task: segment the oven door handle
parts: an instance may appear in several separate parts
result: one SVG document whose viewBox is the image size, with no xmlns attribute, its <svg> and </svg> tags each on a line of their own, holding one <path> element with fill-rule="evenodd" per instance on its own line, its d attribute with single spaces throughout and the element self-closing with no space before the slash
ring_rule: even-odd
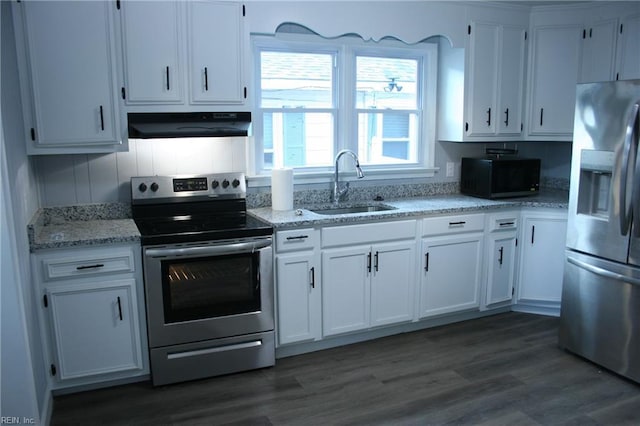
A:
<svg viewBox="0 0 640 426">
<path fill-rule="evenodd" d="M 191 256 L 195 255 L 200 256 L 235 254 L 252 252 L 272 245 L 270 238 L 262 240 L 215 245 L 174 248 L 148 248 L 145 252 L 145 256 L 156 257 Z"/>
</svg>

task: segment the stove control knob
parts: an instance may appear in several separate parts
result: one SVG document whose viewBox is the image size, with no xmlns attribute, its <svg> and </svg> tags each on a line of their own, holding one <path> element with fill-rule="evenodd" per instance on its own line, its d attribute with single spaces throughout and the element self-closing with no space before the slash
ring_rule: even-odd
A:
<svg viewBox="0 0 640 426">
<path fill-rule="evenodd" d="M 159 187 L 157 183 L 153 182 L 150 186 L 151 191 L 155 192 L 157 191 Z"/>
<path fill-rule="evenodd" d="M 233 188 L 237 188 L 240 184 L 240 181 L 238 179 L 234 179 L 232 182 L 232 184 Z"/>
<path fill-rule="evenodd" d="M 147 185 L 143 182 L 139 184 L 138 188 L 140 192 L 145 192 L 147 189 Z"/>
<path fill-rule="evenodd" d="M 214 180 L 211 182 L 211 186 L 213 190 L 214 189 L 218 188 L 219 184 L 220 183 L 216 180 Z"/>
<path fill-rule="evenodd" d="M 229 185 L 230 184 L 228 180 L 226 179 L 224 179 L 222 183 L 223 188 L 225 188 L 226 189 Z"/>
</svg>

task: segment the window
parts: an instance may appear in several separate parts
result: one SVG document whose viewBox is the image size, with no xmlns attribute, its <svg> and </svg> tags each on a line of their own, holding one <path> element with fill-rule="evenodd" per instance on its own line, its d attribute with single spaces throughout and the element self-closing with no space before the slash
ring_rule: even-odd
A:
<svg viewBox="0 0 640 426">
<path fill-rule="evenodd" d="M 436 46 L 427 43 L 409 46 L 393 41 L 377 43 L 365 42 L 356 37 L 344 37 L 327 41 L 318 36 L 298 36 L 280 37 L 253 36 L 258 90 L 254 122 L 256 174 L 268 174 L 273 167 L 293 167 L 306 173 L 333 171 L 334 154 L 344 148 L 356 152 L 365 171 L 417 171 L 424 174 L 433 163 L 432 154 L 435 135 L 435 86 Z"/>
</svg>

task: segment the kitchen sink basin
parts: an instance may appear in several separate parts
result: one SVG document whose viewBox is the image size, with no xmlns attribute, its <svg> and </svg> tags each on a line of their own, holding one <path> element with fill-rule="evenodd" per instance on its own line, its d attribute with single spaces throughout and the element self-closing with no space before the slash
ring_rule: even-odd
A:
<svg viewBox="0 0 640 426">
<path fill-rule="evenodd" d="M 314 213 L 324 215 L 334 215 L 347 214 L 364 213 L 385 211 L 397 209 L 391 206 L 377 204 L 375 205 L 348 206 L 340 207 L 333 207 L 314 209 L 309 209 Z"/>
</svg>

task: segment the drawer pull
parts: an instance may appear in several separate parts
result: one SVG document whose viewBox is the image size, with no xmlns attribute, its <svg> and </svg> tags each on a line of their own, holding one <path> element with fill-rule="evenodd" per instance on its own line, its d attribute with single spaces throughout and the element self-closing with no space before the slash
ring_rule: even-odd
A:
<svg viewBox="0 0 640 426">
<path fill-rule="evenodd" d="M 118 295 L 117 300 L 118 310 L 119 316 L 119 320 L 122 321 L 123 321 L 122 308 L 121 303 L 121 299 Z"/>
<path fill-rule="evenodd" d="M 456 222 L 449 222 L 449 226 L 461 226 L 466 224 L 466 221 L 460 221 Z"/>
<path fill-rule="evenodd" d="M 306 235 L 298 235 L 300 236 L 296 236 L 286 237 L 287 242 L 288 241 L 297 240 L 303 240 L 308 238 L 310 236 Z"/>
<path fill-rule="evenodd" d="M 516 223 L 512 222 L 502 222 L 504 223 L 500 223 L 499 226 L 502 227 L 512 226 Z"/>
<path fill-rule="evenodd" d="M 95 264 L 93 265 L 85 265 L 76 267 L 77 271 L 78 270 L 95 269 L 104 267 L 104 264 Z"/>
</svg>

